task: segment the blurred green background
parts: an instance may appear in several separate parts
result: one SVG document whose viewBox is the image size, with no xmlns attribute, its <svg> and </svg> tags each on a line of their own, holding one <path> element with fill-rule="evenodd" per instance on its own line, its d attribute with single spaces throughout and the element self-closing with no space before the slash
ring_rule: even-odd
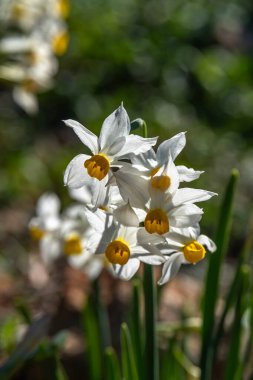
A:
<svg viewBox="0 0 253 380">
<path fill-rule="evenodd" d="M 88 1 L 72 0 L 68 22 L 70 42 L 67 54 L 60 58 L 59 70 L 53 90 L 39 95 L 40 112 L 34 117 L 27 116 L 12 100 L 11 89 L 2 83 L 0 89 L 0 146 L 1 154 L 0 177 L 0 199 L 3 218 L 10 209 L 14 214 L 13 220 L 17 222 L 16 210 L 28 210 L 28 221 L 37 198 L 45 191 L 56 191 L 66 203 L 70 201 L 62 179 L 64 169 L 73 156 L 83 151 L 83 147 L 71 130 L 65 127 L 61 120 L 68 118 L 76 119 L 95 132 L 99 132 L 102 121 L 123 101 L 131 120 L 140 117 L 146 120 L 150 135 L 159 135 L 162 141 L 181 131 L 187 131 L 187 146 L 176 162 L 206 171 L 199 180 L 192 184 L 193 187 L 202 187 L 221 194 L 231 169 L 236 166 L 241 174 L 239 191 L 237 196 L 235 226 L 236 238 L 239 242 L 244 236 L 244 231 L 252 199 L 253 171 L 252 167 L 253 159 L 253 2 L 249 0 L 233 1 L 221 0 L 217 1 L 161 0 L 98 0 Z M 206 212 L 202 225 L 206 233 L 211 232 L 216 222 L 219 199 L 217 198 L 203 206 Z"/>
</svg>

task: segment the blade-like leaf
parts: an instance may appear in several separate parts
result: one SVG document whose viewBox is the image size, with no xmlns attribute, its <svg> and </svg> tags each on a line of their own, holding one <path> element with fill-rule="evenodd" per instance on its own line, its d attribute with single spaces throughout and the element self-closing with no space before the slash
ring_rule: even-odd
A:
<svg viewBox="0 0 253 380">
<path fill-rule="evenodd" d="M 241 363 L 240 356 L 241 339 L 242 327 L 242 319 L 244 311 L 244 305 L 243 300 L 245 296 L 245 292 L 246 292 L 249 285 L 249 280 L 250 272 L 247 266 L 241 267 L 240 279 L 240 283 L 239 290 L 237 294 L 237 300 L 235 308 L 235 314 L 231 333 L 230 334 L 231 338 L 229 346 L 229 351 L 227 357 L 225 373 L 224 380 L 233 380 L 236 378 L 236 374 L 239 368 Z"/>
<path fill-rule="evenodd" d="M 119 380 L 123 377 L 121 377 L 120 369 L 118 361 L 118 359 L 114 350 L 112 347 L 108 347 L 105 351 L 105 366 L 106 380 Z"/>
<path fill-rule="evenodd" d="M 238 170 L 233 170 L 227 187 L 221 208 L 220 213 L 216 238 L 217 250 L 210 258 L 205 287 L 205 298 L 203 308 L 202 346 L 200 363 L 201 371 L 201 380 L 209 380 L 212 376 L 213 354 L 213 330 L 215 319 L 215 309 L 218 296 L 218 291 L 220 271 L 227 249 L 230 231 L 231 223 L 232 207 L 236 185 L 239 175 Z"/>
<path fill-rule="evenodd" d="M 136 366 L 136 361 L 134 356 L 134 352 L 131 338 L 130 333 L 128 327 L 124 322 L 121 326 L 121 338 L 122 360 L 122 368 L 123 376 L 124 380 L 137 380 L 139 379 Z"/>
<path fill-rule="evenodd" d="M 94 380 L 101 380 L 102 362 L 101 342 L 100 339 L 98 319 L 96 315 L 92 301 L 89 299 L 83 311 L 83 324 L 86 344 L 87 350 L 86 349 L 90 374 L 90 378 Z"/>
</svg>

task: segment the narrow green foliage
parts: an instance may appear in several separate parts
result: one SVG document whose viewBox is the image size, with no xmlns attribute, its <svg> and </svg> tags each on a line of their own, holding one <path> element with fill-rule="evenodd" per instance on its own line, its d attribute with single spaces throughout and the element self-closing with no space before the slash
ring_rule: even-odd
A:
<svg viewBox="0 0 253 380">
<path fill-rule="evenodd" d="M 87 355 L 90 374 L 90 378 L 93 380 L 101 380 L 102 371 L 102 360 L 101 343 L 100 336 L 98 319 L 91 298 L 87 302 L 83 311 L 83 324 L 85 336 L 86 347 L 86 351 Z"/>
<path fill-rule="evenodd" d="M 145 310 L 145 352 L 146 380 L 158 380 L 159 378 L 158 356 L 157 341 L 155 324 L 156 320 L 156 288 L 154 284 L 153 275 L 153 269 L 151 265 L 146 265 L 144 271 L 144 288 Z"/>
<path fill-rule="evenodd" d="M 120 369 L 118 361 L 118 359 L 114 350 L 112 347 L 108 347 L 105 351 L 105 366 L 106 380 L 119 380 L 123 377 L 121 377 Z"/>
<path fill-rule="evenodd" d="M 137 380 L 139 379 L 137 371 L 132 342 L 130 334 L 128 327 L 126 323 L 121 324 L 121 344 L 122 354 L 121 352 L 122 358 L 122 368 L 123 376 L 124 380 Z"/>
<path fill-rule="evenodd" d="M 210 255 L 210 260 L 207 275 L 205 289 L 205 301 L 203 307 L 202 347 L 200 364 L 201 368 L 201 379 L 206 380 L 211 379 L 212 375 L 213 355 L 213 331 L 215 319 L 215 309 L 218 297 L 219 281 L 221 267 L 227 250 L 228 243 L 231 225 L 232 206 L 237 182 L 239 175 L 238 170 L 233 170 L 228 184 L 225 193 L 220 212 L 216 237 L 217 251 L 212 255 Z"/>
<path fill-rule="evenodd" d="M 227 356 L 225 373 L 224 380 L 232 380 L 236 379 L 236 375 L 241 366 L 240 350 L 241 346 L 242 324 L 242 319 L 245 309 L 245 303 L 243 302 L 245 299 L 245 294 L 247 290 L 249 283 L 249 278 L 250 272 L 247 266 L 242 266 L 240 274 L 240 284 L 239 289 L 237 295 L 237 300 L 236 302 L 234 319 L 231 334 L 231 339 L 229 347 L 229 351 Z"/>
<path fill-rule="evenodd" d="M 199 379 L 200 375 L 200 369 L 193 364 L 187 357 L 178 345 L 174 345 L 173 349 L 173 353 L 174 357 L 184 370 L 187 375 L 187 378 L 194 379 Z"/>
<path fill-rule="evenodd" d="M 109 324 L 108 315 L 106 308 L 101 299 L 100 292 L 100 287 L 99 278 L 93 282 L 94 288 L 94 294 L 93 301 L 95 309 L 95 312 L 97 316 L 100 336 L 101 346 L 102 352 L 106 347 L 111 346 L 111 343 L 110 328 Z"/>
<path fill-rule="evenodd" d="M 175 361 L 174 350 L 175 342 L 174 338 L 168 340 L 168 347 L 165 351 L 161 351 L 160 356 L 160 373 L 161 379 L 167 380 L 174 379 L 182 380 L 186 380 L 185 372 L 181 365 L 181 363 L 180 365 L 176 359 Z"/>
<path fill-rule="evenodd" d="M 141 301 L 141 283 L 139 279 L 135 279 L 133 283 L 133 292 L 132 305 L 130 325 L 130 332 L 132 337 L 134 354 L 136 359 L 137 367 L 139 377 L 140 379 L 143 374 L 144 369 L 143 364 L 143 336 L 144 334 L 141 321 L 140 303 Z"/>
</svg>

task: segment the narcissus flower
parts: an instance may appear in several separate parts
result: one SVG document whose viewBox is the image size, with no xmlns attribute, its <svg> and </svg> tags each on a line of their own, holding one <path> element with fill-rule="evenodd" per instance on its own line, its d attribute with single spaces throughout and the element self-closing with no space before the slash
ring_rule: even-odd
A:
<svg viewBox="0 0 253 380">
<path fill-rule="evenodd" d="M 216 249 L 215 243 L 211 239 L 204 235 L 200 235 L 200 230 L 198 225 L 196 227 L 183 230 L 184 234 L 174 232 L 167 234 L 166 239 L 167 245 L 161 251 L 167 258 L 163 266 L 162 275 L 158 283 L 161 285 L 173 278 L 179 270 L 182 264 L 195 264 L 205 258 L 206 252 L 206 247 L 209 252 L 214 252 Z"/>
<path fill-rule="evenodd" d="M 98 234 L 102 230 L 101 242 L 96 251 L 97 254 L 104 254 L 108 262 L 112 265 L 115 275 L 120 278 L 127 280 L 131 278 L 138 270 L 141 262 L 153 265 L 158 265 L 165 261 L 162 254 L 156 249 L 154 245 L 147 242 L 147 236 L 144 236 L 142 232 L 139 236 L 141 230 L 139 227 L 139 221 L 136 214 L 129 204 L 117 209 L 117 218 L 119 218 L 122 223 L 115 223 L 112 217 L 99 210 L 94 213 L 87 210 L 87 217 L 92 227 L 97 230 Z"/>
<path fill-rule="evenodd" d="M 122 105 L 107 118 L 106 118 L 102 126 L 99 138 L 86 128 L 76 121 L 72 120 L 66 120 L 65 124 L 71 127 L 81 140 L 91 151 L 93 155 L 91 156 L 85 154 L 81 154 L 75 157 L 69 164 L 65 172 L 64 179 L 64 184 L 72 188 L 78 188 L 88 184 L 92 181 L 101 182 L 105 185 L 108 180 L 108 176 L 113 174 L 111 168 L 115 166 L 123 165 L 123 162 L 117 161 L 121 158 L 125 158 L 132 154 L 137 154 L 145 152 L 156 144 L 157 138 L 143 138 L 139 136 L 130 134 L 130 122 L 127 113 Z"/>
<path fill-rule="evenodd" d="M 209 199 L 216 194 L 214 193 L 200 189 L 183 188 L 176 190 L 173 195 L 167 192 L 163 192 L 152 186 L 147 179 L 120 170 L 114 174 L 121 194 L 125 201 L 129 200 L 131 206 L 144 210 L 143 216 L 144 226 L 147 232 L 162 235 L 167 233 L 175 228 L 183 228 L 192 226 L 199 222 L 203 213 L 202 210 L 193 203 L 204 201 Z"/>
</svg>

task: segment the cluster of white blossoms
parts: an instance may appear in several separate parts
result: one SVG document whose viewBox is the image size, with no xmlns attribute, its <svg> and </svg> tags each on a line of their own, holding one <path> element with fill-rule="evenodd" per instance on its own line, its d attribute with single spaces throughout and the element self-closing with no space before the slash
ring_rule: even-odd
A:
<svg viewBox="0 0 253 380">
<path fill-rule="evenodd" d="M 53 79 L 58 69 L 58 62 L 56 56 L 65 53 L 69 39 L 66 25 L 64 18 L 69 14 L 69 5 L 68 0 L 0 0 L 0 21 L 5 35 L 0 41 L 0 54 L 5 55 L 5 60 L 4 64 L 0 66 L 0 78 L 14 85 L 13 93 L 14 101 L 28 113 L 32 114 L 37 112 L 38 108 L 38 104 L 36 94 L 40 92 L 51 88 L 53 84 Z"/>
<path fill-rule="evenodd" d="M 69 188 L 71 197 L 78 202 L 59 215 L 59 199 L 51 194 L 44 195 L 39 201 L 37 209 L 37 216 L 30 221 L 30 229 L 33 236 L 39 240 L 43 257 L 49 261 L 63 254 L 67 255 L 70 264 L 85 271 L 93 277 L 105 266 L 117 277 L 128 280 L 137 272 L 141 262 L 150 265 L 162 265 L 162 274 L 158 284 L 164 284 L 177 273 L 182 264 L 194 264 L 205 258 L 206 250 L 213 252 L 216 246 L 206 235 L 201 235 L 199 225 L 203 212 L 195 203 L 209 200 L 215 193 L 204 190 L 185 187 L 179 188 L 181 182 L 190 182 L 199 177 L 202 172 L 183 166 L 176 166 L 174 161 L 185 146 L 185 133 L 181 133 L 161 143 L 157 149 L 153 150 L 158 138 L 146 138 L 131 134 L 131 124 L 126 111 L 122 105 L 104 120 L 99 137 L 76 121 L 66 119 L 65 124 L 72 128 L 84 145 L 91 151 L 91 155 L 80 154 L 73 158 L 67 167 L 64 176 L 64 183 Z"/>
</svg>

